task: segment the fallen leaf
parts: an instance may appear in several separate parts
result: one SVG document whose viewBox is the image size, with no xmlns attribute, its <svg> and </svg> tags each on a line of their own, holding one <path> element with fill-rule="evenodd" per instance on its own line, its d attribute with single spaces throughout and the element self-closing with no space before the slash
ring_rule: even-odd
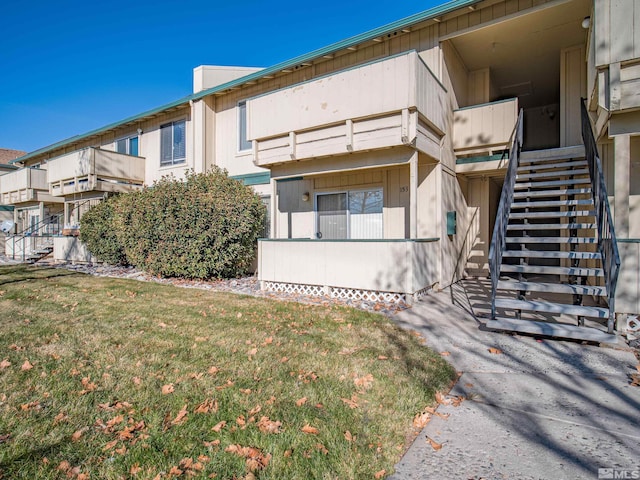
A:
<svg viewBox="0 0 640 480">
<path fill-rule="evenodd" d="M 437 442 L 432 439 L 428 437 L 426 439 L 433 449 L 434 450 L 438 451 L 439 450 L 442 448 L 442 444 L 437 443 Z"/>
<path fill-rule="evenodd" d="M 118 442 L 118 440 L 117 439 L 107 443 L 103 448 L 102 451 L 107 451 L 115 447 L 115 446 Z"/>
<path fill-rule="evenodd" d="M 182 409 L 178 412 L 177 416 L 171 421 L 171 425 L 177 425 L 185 422 L 187 418 L 187 412 L 188 414 L 187 408 L 187 404 L 185 404 Z"/>
<path fill-rule="evenodd" d="M 249 416 L 251 416 L 255 415 L 261 411 L 262 409 L 263 408 L 259 405 L 257 405 L 257 406 L 253 408 L 248 412 Z"/>
<path fill-rule="evenodd" d="M 366 389 L 370 388 L 372 384 L 374 379 L 372 375 L 373 374 L 368 374 L 364 376 L 359 378 L 357 376 L 354 380 L 354 383 L 356 387 L 361 387 L 365 389 Z"/>
<path fill-rule="evenodd" d="M 450 352 L 448 351 L 444 351 L 439 353 L 441 354 L 439 355 L 444 356 L 450 356 Z"/>
<path fill-rule="evenodd" d="M 248 356 L 255 356 L 257 353 L 257 348 L 251 348 L 247 353 Z"/>
<path fill-rule="evenodd" d="M 269 433 L 276 434 L 281 432 L 281 428 L 282 424 L 280 421 L 272 421 L 267 417 L 263 415 L 257 424 L 258 428 L 264 433 Z"/>
<path fill-rule="evenodd" d="M 209 447 L 214 447 L 220 445 L 221 441 L 218 439 L 215 440 L 210 442 L 206 441 L 203 442 L 204 446 Z"/>
<path fill-rule="evenodd" d="M 431 415 L 427 412 L 422 412 L 417 414 L 416 414 L 413 420 L 413 426 L 416 428 L 421 429 L 425 427 L 429 421 L 431 417 Z"/>
<path fill-rule="evenodd" d="M 295 402 L 298 407 L 302 406 L 303 405 L 307 402 L 307 397 L 302 397 Z"/>
<path fill-rule="evenodd" d="M 345 439 L 349 442 L 352 442 L 354 440 L 353 436 L 350 431 L 346 430 L 344 434 Z"/>
<path fill-rule="evenodd" d="M 463 402 L 466 398 L 462 396 L 456 396 L 452 398 L 451 401 L 452 406 L 457 407 Z"/>
<path fill-rule="evenodd" d="M 64 472 L 71 470 L 71 466 L 69 462 L 65 460 L 64 460 L 58 465 L 57 470 Z"/>
<path fill-rule="evenodd" d="M 173 475 L 177 477 L 181 476 L 183 472 L 182 470 L 175 466 L 172 466 L 169 472 L 169 475 Z"/>
<path fill-rule="evenodd" d="M 318 434 L 319 432 L 319 430 L 317 428 L 313 427 L 308 424 L 307 424 L 300 430 L 304 433 L 311 434 Z"/>
<path fill-rule="evenodd" d="M 172 384 L 167 384 L 162 387 L 162 394 L 167 395 L 165 394 L 170 394 L 174 392 L 174 385 Z"/>
<path fill-rule="evenodd" d="M 212 428 L 211 430 L 215 432 L 219 432 L 226 426 L 227 422 L 225 421 L 221 421 L 213 427 Z"/>
<path fill-rule="evenodd" d="M 496 354 L 496 355 L 504 353 L 500 349 L 493 347 L 491 347 L 487 350 L 492 354 Z"/>
<path fill-rule="evenodd" d="M 89 475 L 84 473 L 78 473 L 76 477 L 76 480 L 89 480 Z"/>
<path fill-rule="evenodd" d="M 355 395 L 352 395 L 351 399 L 341 398 L 342 401 L 346 404 L 352 409 L 360 408 L 357 402 L 358 401 L 358 397 L 354 394 Z"/>
<path fill-rule="evenodd" d="M 131 466 L 130 470 L 130 474 L 135 476 L 136 475 L 141 471 L 141 466 L 140 468 L 139 463 L 135 463 L 135 464 Z"/>
<path fill-rule="evenodd" d="M 389 358 L 386 356 L 380 355 L 376 358 L 378 358 L 378 360 L 386 360 Z"/>
<path fill-rule="evenodd" d="M 443 419 L 448 419 L 450 415 L 449 413 L 445 413 L 435 412 L 436 413 L 434 414 Z"/>
<path fill-rule="evenodd" d="M 194 412 L 195 413 L 202 413 L 217 412 L 218 410 L 218 404 L 217 400 L 211 399 L 206 399 L 204 402 L 197 406 Z"/>
<path fill-rule="evenodd" d="M 73 433 L 71 437 L 72 441 L 77 441 L 82 437 L 84 430 L 85 429 L 80 429 Z"/>
<path fill-rule="evenodd" d="M 386 475 L 386 470 L 383 469 L 375 473 L 374 476 L 375 479 L 378 480 L 382 478 Z"/>
<path fill-rule="evenodd" d="M 438 404 L 444 405 L 448 405 L 452 402 L 451 401 L 445 398 L 440 392 L 436 392 L 435 397 L 435 399 Z"/>
<path fill-rule="evenodd" d="M 0 362 L 0 369 L 4 369 L 9 367 L 10 365 L 11 367 L 11 362 L 10 362 L 6 359 L 5 359 Z"/>
<path fill-rule="evenodd" d="M 24 360 L 26 361 L 22 364 L 21 369 L 23 371 L 27 371 L 32 369 L 33 367 L 33 366 L 28 360 Z"/>
<path fill-rule="evenodd" d="M 213 366 L 208 369 L 208 373 L 211 375 L 215 375 L 221 370 L 218 367 L 214 366 Z"/>
<path fill-rule="evenodd" d="M 132 380 L 134 384 L 138 386 L 141 385 L 142 382 L 140 378 L 138 377 L 133 377 L 133 379 Z"/>
</svg>

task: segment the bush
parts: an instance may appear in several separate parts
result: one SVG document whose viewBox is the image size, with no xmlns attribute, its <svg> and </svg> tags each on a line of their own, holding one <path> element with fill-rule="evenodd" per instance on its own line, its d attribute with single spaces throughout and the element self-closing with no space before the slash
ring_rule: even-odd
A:
<svg viewBox="0 0 640 480">
<path fill-rule="evenodd" d="M 127 261 L 123 246 L 118 239 L 114 226 L 114 205 L 119 197 L 111 197 L 111 198 L 98 204 L 86 212 L 82 217 L 82 221 L 83 227 L 80 232 L 80 239 L 87 247 L 90 252 L 101 261 L 114 265 L 126 265 Z"/>
<path fill-rule="evenodd" d="M 153 186 L 136 193 L 121 195 L 111 203 L 112 215 L 110 224 L 128 263 L 155 275 L 196 279 L 235 277 L 246 273 L 250 267 L 255 254 L 256 241 L 263 228 L 266 210 L 259 197 L 250 188 L 229 177 L 225 171 L 215 167 L 210 172 L 203 174 L 187 173 L 184 182 L 171 177 L 164 177 Z M 81 231 L 85 230 L 86 224 L 84 216 Z"/>
</svg>

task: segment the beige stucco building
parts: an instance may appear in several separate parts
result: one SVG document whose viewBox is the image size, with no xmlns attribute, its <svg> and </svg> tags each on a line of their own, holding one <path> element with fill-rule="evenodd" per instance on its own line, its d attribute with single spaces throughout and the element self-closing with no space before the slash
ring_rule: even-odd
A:
<svg viewBox="0 0 640 480">
<path fill-rule="evenodd" d="M 640 212 L 638 163 L 640 148 L 640 6 L 633 0 L 456 0 L 265 69 L 200 66 L 194 70 L 194 93 L 183 99 L 25 155 L 15 161 L 23 168 L 0 178 L 0 202 L 15 206 L 15 220 L 24 229 L 58 213 L 68 231 L 80 223 L 82 211 L 109 193 L 140 188 L 169 173 L 181 176 L 187 168 L 200 172 L 216 164 L 255 189 L 270 206 L 270 238 L 259 241 L 258 272 L 263 288 L 356 298 L 413 300 L 433 288 L 443 288 L 467 275 L 518 274 L 517 299 L 527 302 L 527 291 L 542 291 L 522 274 L 556 275 L 555 283 L 581 286 L 562 291 L 572 295 L 574 308 L 561 311 L 578 317 L 611 318 L 610 312 L 577 309 L 576 297 L 599 296 L 618 313 L 640 313 Z M 552 254 L 521 254 L 518 269 L 489 254 L 493 231 L 504 228 L 493 249 L 513 258 L 508 230 L 526 230 L 516 219 L 560 217 L 557 228 L 542 224 L 535 227 L 560 245 Z M 602 175 L 583 140 L 582 98 L 586 98 L 587 118 L 597 141 Z M 74 237 L 55 237 L 56 256 L 86 255 Z M 617 291 L 615 257 L 611 263 L 610 231 L 596 226 L 614 224 L 621 265 Z M 564 190 L 550 190 L 542 184 L 523 186 L 525 176 L 533 181 L 555 177 Z M 612 214 L 610 219 L 597 196 L 600 175 L 606 186 Z M 519 188 L 526 188 L 528 205 L 511 206 Z M 554 243 L 539 240 L 521 240 L 519 250 L 534 250 L 529 243 Z M 597 207 L 583 215 L 574 208 L 591 201 Z M 588 165 L 593 187 L 579 185 Z M 505 306 L 519 317 L 526 305 Z M 515 208 L 526 208 L 528 215 L 513 214 Z"/>
</svg>

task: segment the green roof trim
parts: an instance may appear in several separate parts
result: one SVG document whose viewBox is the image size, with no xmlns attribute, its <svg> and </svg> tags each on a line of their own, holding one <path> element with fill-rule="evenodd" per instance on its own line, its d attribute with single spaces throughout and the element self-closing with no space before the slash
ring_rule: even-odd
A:
<svg viewBox="0 0 640 480">
<path fill-rule="evenodd" d="M 14 208 L 16 207 L 9 205 L 0 205 L 0 211 L 14 211 Z"/>
<path fill-rule="evenodd" d="M 270 184 L 270 172 L 261 172 L 257 173 L 240 175 L 231 176 L 231 178 L 238 180 L 243 182 L 243 184 L 249 186 L 253 185 Z"/>
<path fill-rule="evenodd" d="M 93 130 L 83 134 L 77 135 L 34 151 L 16 159 L 10 161 L 11 164 L 20 163 L 29 159 L 75 142 L 98 135 L 123 125 L 137 121 L 166 110 L 188 104 L 191 100 L 198 100 L 215 93 L 239 86 L 250 81 L 259 79 L 267 75 L 277 73 L 286 68 L 294 67 L 302 63 L 307 62 L 349 47 L 392 33 L 396 30 L 409 27 L 413 25 L 451 12 L 478 3 L 483 0 L 452 0 L 443 4 L 374 29 L 293 58 L 237 79 L 197 93 L 188 95 L 175 101 Z"/>
</svg>

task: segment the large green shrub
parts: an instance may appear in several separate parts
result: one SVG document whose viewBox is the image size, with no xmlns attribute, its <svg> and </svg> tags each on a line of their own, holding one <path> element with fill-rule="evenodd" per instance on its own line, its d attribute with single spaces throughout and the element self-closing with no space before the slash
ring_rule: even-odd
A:
<svg viewBox="0 0 640 480">
<path fill-rule="evenodd" d="M 112 197 L 96 205 L 88 211 L 82 217 L 82 228 L 80 232 L 80 239 L 87 247 L 89 251 L 101 261 L 113 265 L 123 265 L 127 264 L 126 257 L 123 246 L 120 242 L 116 234 L 114 227 L 114 205 L 117 201 L 119 197 Z"/>
<path fill-rule="evenodd" d="M 254 258 L 256 241 L 263 228 L 266 210 L 259 197 L 248 187 L 227 176 L 226 171 L 216 168 L 204 174 L 187 173 L 184 181 L 165 176 L 151 187 L 135 193 L 120 196 L 111 205 L 113 212 L 111 224 L 128 263 L 155 275 L 203 279 L 236 277 L 247 272 Z M 86 228 L 84 217 L 81 230 Z"/>
</svg>

